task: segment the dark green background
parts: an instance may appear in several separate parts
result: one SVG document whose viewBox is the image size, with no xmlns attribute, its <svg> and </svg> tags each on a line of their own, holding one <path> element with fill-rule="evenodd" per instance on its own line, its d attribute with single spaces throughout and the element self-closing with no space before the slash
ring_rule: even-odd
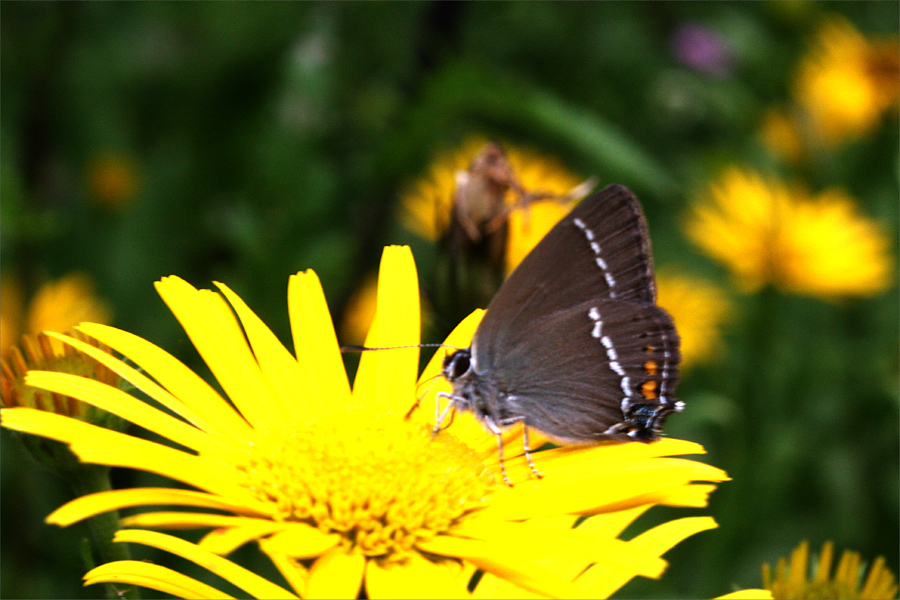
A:
<svg viewBox="0 0 900 600">
<path fill-rule="evenodd" d="M 151 339 L 204 373 L 186 338 L 151 287 L 158 277 L 176 273 L 199 287 L 219 279 L 233 288 L 285 339 L 287 277 L 300 269 L 315 268 L 338 316 L 361 278 L 375 268 L 384 243 L 412 243 L 424 284 L 434 263 L 434 250 L 401 229 L 394 215 L 400 192 L 428 163 L 435 151 L 474 133 L 494 135 L 556 155 L 576 172 L 626 184 L 642 198 L 653 233 L 656 261 L 728 285 L 727 273 L 692 250 L 678 229 L 687 201 L 725 165 L 737 163 L 803 180 L 814 190 L 840 184 L 858 199 L 864 212 L 885 222 L 896 257 L 898 210 L 898 127 L 895 113 L 871 136 L 797 168 L 780 164 L 759 144 L 757 133 L 765 109 L 789 101 L 792 74 L 826 10 L 844 14 L 866 34 L 898 34 L 898 3 L 352 3 L 3 3 L 0 13 L 2 268 L 16 273 L 28 292 L 73 270 L 89 271 L 115 311 L 115 325 Z M 773 562 L 807 537 L 816 549 L 827 538 L 898 568 L 898 295 L 895 283 L 885 295 L 835 304 L 768 291 L 738 298 L 718 363 L 689 371 L 679 389 L 689 408 L 669 422 L 668 434 L 702 442 L 710 452 L 704 459 L 727 470 L 735 481 L 721 485 L 707 510 L 653 510 L 637 529 L 676 515 L 712 514 L 722 526 L 675 547 L 663 580 L 631 583 L 618 596 L 708 597 L 759 584 L 759 563 Z M 91 597 L 103 592 L 80 588 L 79 530 L 44 526 L 42 518 L 69 498 L 65 485 L 30 462 L 4 431 L 2 461 L 2 597 Z M 91 159 L 110 152 L 136 162 L 140 183 L 131 205 L 118 213 L 93 206 L 85 181 Z M 726 38 L 734 68 L 723 79 L 690 70 L 675 59 L 670 46 L 676 28 L 695 21 Z M 120 472 L 116 485 L 146 484 L 148 478 Z M 167 557 L 139 551 L 138 556 L 182 567 Z M 449 324 L 439 322 L 427 341 L 439 341 Z"/>
</svg>

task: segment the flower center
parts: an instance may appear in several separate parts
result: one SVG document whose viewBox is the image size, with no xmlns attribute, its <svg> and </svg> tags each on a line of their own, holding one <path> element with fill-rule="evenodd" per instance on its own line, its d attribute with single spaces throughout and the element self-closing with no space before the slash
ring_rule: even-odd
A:
<svg viewBox="0 0 900 600">
<path fill-rule="evenodd" d="M 248 453 L 243 484 L 260 499 L 275 506 L 277 520 L 306 522 L 327 533 L 340 533 L 344 546 L 374 557 L 402 560 L 418 541 L 429 539 L 449 529 L 466 515 L 486 504 L 493 477 L 470 448 L 446 433 L 433 439 L 430 431 L 389 415 L 363 422 L 354 417 L 326 419 L 262 435 Z"/>
</svg>

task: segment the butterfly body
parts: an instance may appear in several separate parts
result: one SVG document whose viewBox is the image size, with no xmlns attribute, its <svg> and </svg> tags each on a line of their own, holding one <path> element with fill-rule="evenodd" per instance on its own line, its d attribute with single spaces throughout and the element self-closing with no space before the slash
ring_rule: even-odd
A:
<svg viewBox="0 0 900 600">
<path fill-rule="evenodd" d="M 520 422 L 564 444 L 594 443 L 609 439 L 648 441 L 656 440 L 668 415 L 684 407 L 672 395 L 678 379 L 679 338 L 670 316 L 656 304 L 656 293 L 647 227 L 638 201 L 625 187 L 612 185 L 584 200 L 549 232 L 515 270 L 492 299 L 469 348 L 458 350 L 444 360 L 444 375 L 453 386 L 450 408 L 471 411 L 489 430 L 499 436 L 504 427 Z"/>
</svg>

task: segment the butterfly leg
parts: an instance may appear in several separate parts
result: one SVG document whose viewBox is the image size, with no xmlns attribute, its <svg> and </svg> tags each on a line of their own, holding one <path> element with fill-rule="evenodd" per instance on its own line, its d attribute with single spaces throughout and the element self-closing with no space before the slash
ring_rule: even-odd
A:
<svg viewBox="0 0 900 600">
<path fill-rule="evenodd" d="M 531 454 L 531 448 L 529 438 L 529 430 L 527 424 L 523 423 L 523 447 L 525 456 L 528 464 L 532 472 L 538 479 L 542 479 L 543 475 L 538 471 L 533 461 Z"/>
<path fill-rule="evenodd" d="M 504 454 L 504 447 L 502 435 L 502 429 L 489 417 L 483 418 L 483 422 L 490 432 L 495 435 L 498 443 L 498 455 L 501 472 L 504 482 L 509 487 L 514 487 L 508 476 L 505 465 Z"/>
<path fill-rule="evenodd" d="M 543 476 L 535 465 L 531 453 L 531 447 L 530 443 L 529 430 L 524 416 L 518 415 L 520 416 L 511 417 L 503 420 L 502 423 L 505 427 L 516 423 L 521 422 L 523 426 L 523 448 L 525 457 L 530 469 L 535 477 L 539 479 L 543 479 Z"/>
<path fill-rule="evenodd" d="M 446 392 L 439 392 L 436 394 L 435 407 L 435 423 L 432 434 L 432 438 L 451 425 L 455 416 L 456 398 L 452 395 Z M 440 408 L 440 398 L 448 398 L 448 403 L 442 411 Z M 450 416 L 449 422 L 445 425 L 443 423 L 446 418 L 449 412 Z"/>
</svg>

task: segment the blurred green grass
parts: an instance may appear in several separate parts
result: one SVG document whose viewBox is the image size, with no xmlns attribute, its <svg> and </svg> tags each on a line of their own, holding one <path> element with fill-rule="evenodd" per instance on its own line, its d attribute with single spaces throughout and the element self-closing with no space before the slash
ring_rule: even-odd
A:
<svg viewBox="0 0 900 600">
<path fill-rule="evenodd" d="M 28 296 L 45 281 L 73 271 L 88 271 L 115 312 L 115 325 L 151 340 L 203 372 L 189 343 L 151 287 L 157 278 L 176 273 L 200 288 L 225 281 L 285 340 L 287 275 L 312 267 L 319 275 L 336 316 L 389 243 L 412 243 L 423 281 L 434 263 L 433 250 L 398 226 L 395 209 L 403 186 L 423 171 L 436 150 L 475 132 L 498 136 L 552 152 L 577 172 L 628 185 L 641 197 L 651 225 L 657 264 L 675 264 L 724 281 L 724 274 L 690 248 L 679 228 L 691 196 L 726 162 L 772 164 L 757 138 L 760 119 L 769 107 L 789 101 L 792 74 L 824 11 L 842 13 L 864 32 L 897 35 L 897 3 L 383 3 L 5 3 L 0 21 L 0 247 L 3 275 L 16 275 Z M 759 563 L 773 562 L 807 537 L 815 547 L 827 538 L 898 570 L 898 359 L 898 296 L 896 282 L 886 294 L 836 305 L 767 291 L 740 299 L 720 361 L 690 372 L 679 389 L 689 408 L 669 423 L 668 434 L 704 443 L 709 462 L 727 470 L 735 481 L 720 486 L 707 510 L 721 525 L 670 551 L 671 568 L 661 581 L 633 582 L 619 597 L 704 597 L 759 584 Z M 0 597 L 83 597 L 77 530 L 61 531 L 41 523 L 68 495 L 60 483 L 23 458 L 4 431 L 0 490 L 3 552 Z M 798 170 L 814 186 L 844 185 L 867 213 L 888 225 L 896 258 L 898 215 L 898 128 L 895 114 L 879 130 L 826 161 Z M 685 67 L 671 53 L 672 32 L 687 23 L 701 23 L 726 39 L 733 65 L 721 78 Z M 126 164 L 134 183 L 119 209 L 100 204 L 91 166 L 105 156 Z M 116 481 L 127 485 L 147 478 L 122 472 Z"/>
</svg>

